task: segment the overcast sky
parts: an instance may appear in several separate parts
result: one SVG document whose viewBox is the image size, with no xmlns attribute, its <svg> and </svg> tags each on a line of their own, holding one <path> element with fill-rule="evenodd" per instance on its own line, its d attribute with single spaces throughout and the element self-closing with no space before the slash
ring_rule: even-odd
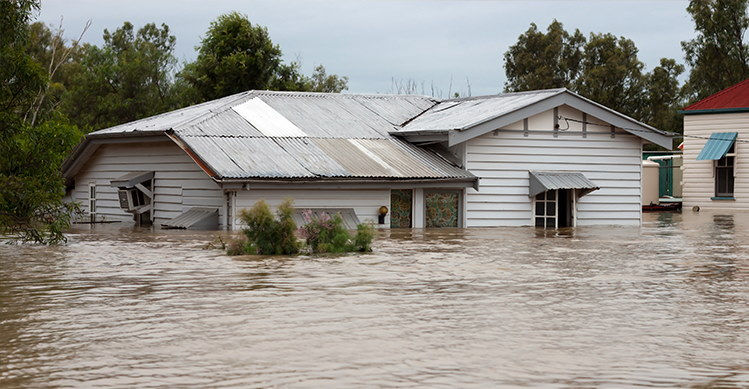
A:
<svg viewBox="0 0 749 389">
<path fill-rule="evenodd" d="M 650 70 L 663 57 L 672 57 L 683 63 L 680 42 L 694 37 L 693 24 L 685 9 L 687 1 L 674 0 L 652 1 L 502 1 L 480 0 L 449 1 L 445 0 L 338 0 L 334 1 L 292 0 L 222 1 L 160 0 L 97 1 L 93 0 L 43 0 L 39 20 L 57 25 L 61 16 L 69 36 L 76 35 L 89 18 L 93 25 L 83 40 L 97 44 L 101 44 L 103 28 L 115 29 L 127 20 L 139 27 L 148 22 L 167 23 L 177 39 L 176 55 L 181 62 L 194 60 L 196 47 L 211 21 L 221 14 L 235 10 L 248 15 L 252 23 L 267 26 L 273 41 L 280 45 L 287 60 L 301 59 L 304 71 L 309 74 L 316 64 L 323 64 L 330 72 L 349 76 L 349 92 L 392 93 L 392 79 L 405 80 L 412 79 L 428 87 L 432 83 L 446 95 L 452 78 L 452 90 L 466 94 L 466 77 L 470 82 L 472 95 L 498 93 L 505 82 L 502 55 L 533 22 L 544 29 L 556 17 L 569 31 L 578 28 L 586 34 L 593 32 L 608 32 L 633 39 L 640 51 L 640 58 Z"/>
</svg>

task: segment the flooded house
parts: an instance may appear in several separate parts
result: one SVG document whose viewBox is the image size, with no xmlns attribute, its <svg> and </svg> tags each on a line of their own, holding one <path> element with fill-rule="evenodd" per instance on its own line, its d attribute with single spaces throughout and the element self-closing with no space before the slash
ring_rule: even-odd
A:
<svg viewBox="0 0 749 389">
<path fill-rule="evenodd" d="M 749 79 L 746 80 L 688 106 L 681 111 L 684 115 L 683 172 L 683 206 L 691 208 L 697 206 L 703 209 L 736 209 L 749 210 L 749 159 L 746 154 L 749 150 L 746 143 L 749 139 Z"/>
<path fill-rule="evenodd" d="M 369 221 L 385 228 L 535 226 L 551 228 L 581 225 L 639 225 L 641 218 L 641 145 L 649 142 L 670 148 L 671 139 L 656 129 L 562 88 L 438 101 L 426 96 L 249 91 L 90 133 L 64 164 L 64 174 L 69 183 L 69 199 L 80 203 L 88 222 L 116 221 L 152 224 L 164 228 L 239 229 L 238 212 L 262 199 L 273 206 L 290 197 L 298 209 L 341 214 L 347 226 Z"/>
</svg>

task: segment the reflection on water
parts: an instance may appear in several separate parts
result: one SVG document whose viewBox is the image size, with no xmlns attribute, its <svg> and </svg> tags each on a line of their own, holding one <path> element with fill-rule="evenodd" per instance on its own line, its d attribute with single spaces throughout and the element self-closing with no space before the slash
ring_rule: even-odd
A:
<svg viewBox="0 0 749 389">
<path fill-rule="evenodd" d="M 69 245 L 61 247 L 0 246 L 0 387 L 53 386 L 171 386 L 185 384 L 200 386 L 487 386 L 491 385 L 724 387 L 749 385 L 749 214 L 646 214 L 643 228 L 584 228 L 550 231 L 521 228 L 382 231 L 373 255 L 298 258 L 226 257 L 221 252 L 201 250 L 212 234 L 184 232 L 151 232 L 107 226 L 74 230 Z"/>
</svg>

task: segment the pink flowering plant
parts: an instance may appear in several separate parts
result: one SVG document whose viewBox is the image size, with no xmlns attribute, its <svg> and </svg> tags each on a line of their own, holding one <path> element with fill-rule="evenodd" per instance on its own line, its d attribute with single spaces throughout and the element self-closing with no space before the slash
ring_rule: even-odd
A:
<svg viewBox="0 0 749 389">
<path fill-rule="evenodd" d="M 315 214 L 308 209 L 301 212 L 305 223 L 300 229 L 300 234 L 305 240 L 308 247 L 312 253 L 323 253 L 364 252 L 371 251 L 371 243 L 374 236 L 374 230 L 372 226 L 364 224 L 358 224 L 356 235 L 352 237 L 348 230 L 344 227 L 342 218 L 338 213 L 332 216 L 326 213 Z"/>
</svg>

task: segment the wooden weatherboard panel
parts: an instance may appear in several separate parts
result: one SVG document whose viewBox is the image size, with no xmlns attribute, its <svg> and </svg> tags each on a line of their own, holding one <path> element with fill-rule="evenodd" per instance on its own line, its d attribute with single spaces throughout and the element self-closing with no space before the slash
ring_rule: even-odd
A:
<svg viewBox="0 0 749 389">
<path fill-rule="evenodd" d="M 118 143 L 101 145 L 87 162 L 75 176 L 75 187 L 72 198 L 83 206 L 84 213 L 88 213 L 88 187 L 90 182 L 95 182 L 97 189 L 97 217 L 101 220 L 132 222 L 132 215 L 123 211 L 118 204 L 117 189 L 110 186 L 110 181 L 134 171 L 155 171 L 155 192 L 154 209 L 155 223 L 159 224 L 178 215 L 187 209 L 196 206 L 221 208 L 223 196 L 220 187 L 200 169 L 188 155 L 172 142 L 168 140 L 164 142 L 134 143 Z"/>
<path fill-rule="evenodd" d="M 529 195 L 529 170 L 552 171 L 557 170 L 579 172 L 601 188 L 579 199 L 577 205 L 577 225 L 640 225 L 641 139 L 623 131 L 617 132 L 615 138 L 611 138 L 607 123 L 587 114 L 587 120 L 602 126 L 587 125 L 585 139 L 580 123 L 560 121 L 560 131 L 555 139 L 553 130 L 553 111 L 551 109 L 528 118 L 528 135 L 524 136 L 524 126 L 522 119 L 496 132 L 490 132 L 466 142 L 466 168 L 481 179 L 479 191 L 469 188 L 466 192 L 466 223 L 468 227 L 493 226 L 531 226 L 531 209 L 532 201 Z M 559 116 L 582 119 L 582 112 L 563 105 L 559 110 Z"/>
<path fill-rule="evenodd" d="M 697 205 L 702 209 L 734 209 L 749 210 L 749 143 L 745 143 L 749 138 L 749 113 L 720 113 L 716 114 L 684 115 L 684 134 L 701 138 L 688 137 L 684 138 L 683 163 L 683 206 L 686 210 Z M 729 201 L 712 199 L 715 195 L 714 161 L 708 160 L 698 161 L 697 157 L 703 148 L 711 134 L 719 132 L 739 132 L 735 146 L 735 153 L 734 200 Z"/>
</svg>

